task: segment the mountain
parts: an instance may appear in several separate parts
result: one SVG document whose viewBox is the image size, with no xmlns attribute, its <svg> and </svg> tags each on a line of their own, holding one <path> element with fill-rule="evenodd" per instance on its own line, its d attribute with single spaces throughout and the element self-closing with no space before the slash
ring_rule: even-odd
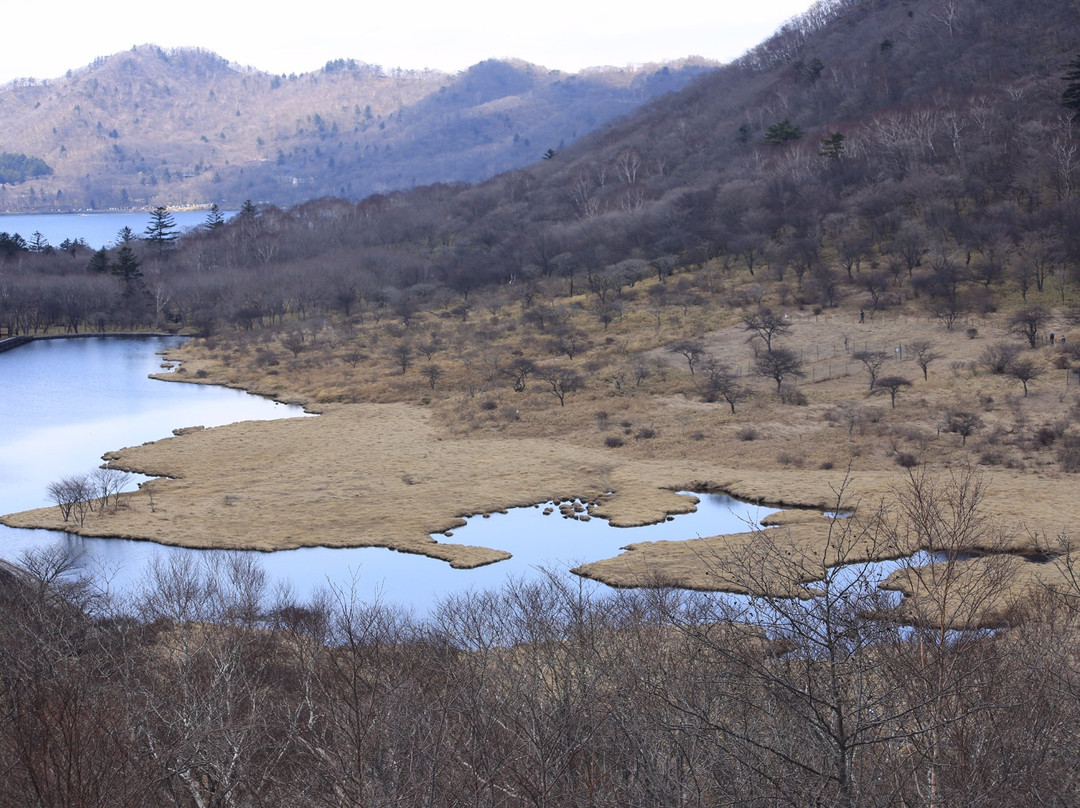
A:
<svg viewBox="0 0 1080 808">
<path fill-rule="evenodd" d="M 657 96 L 682 87 L 713 66 L 701 60 L 629 69 L 596 69 L 572 75 L 521 62 L 487 60 L 457 75 L 428 71 L 389 70 L 341 58 L 312 73 L 284 76 L 238 67 L 207 51 L 144 46 L 104 58 L 53 81 L 25 80 L 0 87 L 0 150 L 21 162 L 39 160 L 51 169 L 0 187 L 0 210 L 40 210 L 184 205 L 214 202 L 233 208 L 248 198 L 281 206 L 328 195 L 358 198 L 372 193 L 437 182 L 476 181 L 527 163 Z"/>
</svg>

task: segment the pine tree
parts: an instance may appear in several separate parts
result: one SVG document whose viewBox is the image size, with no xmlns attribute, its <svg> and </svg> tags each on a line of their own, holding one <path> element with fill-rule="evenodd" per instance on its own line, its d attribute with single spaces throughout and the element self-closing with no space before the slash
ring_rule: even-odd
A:
<svg viewBox="0 0 1080 808">
<path fill-rule="evenodd" d="M 835 132 L 829 137 L 822 140 L 821 145 L 820 155 L 831 160 L 838 160 L 843 156 L 845 136 L 839 132 Z"/>
<path fill-rule="evenodd" d="M 95 273 L 104 274 L 110 270 L 110 260 L 107 252 L 103 247 L 93 253 L 88 264 L 88 270 Z"/>
<path fill-rule="evenodd" d="M 144 233 L 144 240 L 157 248 L 158 252 L 162 253 L 171 246 L 177 237 L 175 222 L 170 212 L 164 206 L 160 206 L 151 211 L 151 220 Z"/>
<path fill-rule="evenodd" d="M 803 134 L 802 129 L 792 124 L 788 119 L 784 120 L 767 128 L 763 141 L 769 145 L 780 145 L 787 142 L 801 138 Z"/>
<path fill-rule="evenodd" d="M 217 204 L 212 204 L 203 225 L 206 230 L 212 231 L 223 225 L 225 220 L 219 209 Z"/>
<path fill-rule="evenodd" d="M 130 245 L 125 244 L 118 250 L 116 262 L 110 266 L 112 273 L 120 278 L 127 284 L 129 284 L 141 278 L 142 274 L 140 267 L 141 263 L 136 256 Z"/>
<path fill-rule="evenodd" d="M 1062 94 L 1062 105 L 1073 113 L 1072 118 L 1073 123 L 1080 124 L 1080 54 L 1068 64 L 1068 71 L 1062 78 L 1069 83 Z"/>
</svg>

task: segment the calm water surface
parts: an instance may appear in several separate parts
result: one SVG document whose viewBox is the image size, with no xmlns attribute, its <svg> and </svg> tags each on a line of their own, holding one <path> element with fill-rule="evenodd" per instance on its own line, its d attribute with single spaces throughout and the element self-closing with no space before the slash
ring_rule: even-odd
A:
<svg viewBox="0 0 1080 808">
<path fill-rule="evenodd" d="M 66 475 L 90 471 L 107 451 L 169 436 L 174 428 L 196 425 L 212 426 L 243 420 L 302 417 L 301 410 L 227 388 L 164 382 L 146 378 L 161 367 L 160 351 L 177 344 L 177 339 L 92 338 L 38 341 L 0 355 L 0 514 L 48 505 L 46 485 Z M 578 564 L 616 555 L 621 547 L 637 541 L 676 540 L 748 530 L 773 510 L 741 503 L 726 496 L 702 495 L 696 512 L 640 528 L 614 528 L 598 518 L 585 522 L 544 514 L 544 505 L 471 519 L 447 541 L 493 547 L 512 552 L 511 559 L 474 570 L 454 570 L 443 561 L 377 548 L 338 549 L 310 548 L 274 553 L 254 553 L 273 581 L 287 582 L 302 599 L 329 583 L 341 587 L 356 586 L 359 595 L 411 607 L 419 614 L 426 614 L 446 595 L 499 586 L 509 579 L 537 576 L 539 567 L 565 571 Z M 22 551 L 58 540 L 83 553 L 83 567 L 101 576 L 112 591 L 127 592 L 136 586 L 153 560 L 186 555 L 205 560 L 219 551 L 173 549 L 150 542 L 83 538 L 61 533 L 0 528 L 0 557 L 17 560 Z"/>
</svg>

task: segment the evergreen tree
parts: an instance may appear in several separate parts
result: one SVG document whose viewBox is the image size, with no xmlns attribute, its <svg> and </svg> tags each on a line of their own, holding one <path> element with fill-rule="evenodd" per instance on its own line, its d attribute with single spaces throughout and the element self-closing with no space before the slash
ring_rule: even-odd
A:
<svg viewBox="0 0 1080 808">
<path fill-rule="evenodd" d="M 782 121 L 772 125 L 767 129 L 764 137 L 764 142 L 769 145 L 780 145 L 787 142 L 801 138 L 803 134 L 802 130 L 798 127 L 791 124 L 787 118 Z"/>
<path fill-rule="evenodd" d="M 32 235 L 29 244 L 29 251 L 37 253 L 51 254 L 53 250 L 46 237 L 39 231 L 35 231 Z"/>
<path fill-rule="evenodd" d="M 0 254 L 9 259 L 20 252 L 27 251 L 28 245 L 21 235 L 17 233 L 9 234 L 6 232 L 0 232 Z"/>
<path fill-rule="evenodd" d="M 123 245 L 128 244 L 135 239 L 135 235 L 129 226 L 123 226 L 118 232 L 116 238 L 117 245 Z"/>
<path fill-rule="evenodd" d="M 839 132 L 835 132 L 829 137 L 822 140 L 820 155 L 831 160 L 838 160 L 843 156 L 845 136 Z"/>
<path fill-rule="evenodd" d="M 95 273 L 103 274 L 110 271 L 110 262 L 107 250 L 102 248 L 93 253 L 88 264 L 88 270 Z"/>
<path fill-rule="evenodd" d="M 1072 122 L 1080 124 L 1080 54 L 1068 64 L 1068 70 L 1063 77 L 1065 81 L 1069 82 L 1062 95 L 1062 105 L 1072 112 Z"/>
<path fill-rule="evenodd" d="M 211 207 L 204 222 L 204 228 L 209 231 L 212 231 L 223 225 L 225 220 L 216 203 L 211 205 Z"/>
<path fill-rule="evenodd" d="M 110 266 L 112 273 L 129 285 L 142 277 L 141 264 L 130 245 L 125 243 L 118 251 L 116 261 Z"/>
<path fill-rule="evenodd" d="M 176 225 L 171 213 L 163 206 L 158 206 L 151 213 L 151 219 L 144 233 L 143 239 L 155 247 L 160 254 L 170 247 L 177 237 Z"/>
</svg>

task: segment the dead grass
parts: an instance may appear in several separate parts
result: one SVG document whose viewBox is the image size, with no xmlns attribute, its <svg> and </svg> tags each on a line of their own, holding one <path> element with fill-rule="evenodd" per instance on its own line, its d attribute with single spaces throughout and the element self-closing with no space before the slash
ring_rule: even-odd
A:
<svg viewBox="0 0 1080 808">
<path fill-rule="evenodd" d="M 973 318 L 951 332 L 913 309 L 890 311 L 860 324 L 855 303 L 816 317 L 791 308 L 792 332 L 780 342 L 801 352 L 806 375 L 799 384 L 806 406 L 784 405 L 775 396 L 775 385 L 750 374 L 752 352 L 736 314 L 721 303 L 684 312 L 674 304 L 660 317 L 645 312 L 644 293 L 628 304 L 626 316 L 603 330 L 577 298 L 565 306 L 567 323 L 585 332 L 592 347 L 571 360 L 554 352 L 551 335 L 524 328 L 515 303 L 465 322 L 429 312 L 407 330 L 367 321 L 330 344 L 317 338 L 295 356 L 265 333 L 229 335 L 182 349 L 183 371 L 172 379 L 236 386 L 323 412 L 320 418 L 241 424 L 196 432 L 116 453 L 112 462 L 127 469 L 169 477 L 152 483 L 154 509 L 146 493 L 132 494 L 118 513 L 89 519 L 81 532 L 191 546 L 273 550 L 307 545 L 380 546 L 430 555 L 467 568 L 504 558 L 500 550 L 438 543 L 428 537 L 461 524 L 460 517 L 553 499 L 582 497 L 618 526 L 650 523 L 690 506 L 673 491 L 690 488 L 780 505 L 824 509 L 835 505 L 834 487 L 848 474 L 852 501 L 888 501 L 912 461 L 942 470 L 986 463 L 991 483 L 985 507 L 993 517 L 1011 524 L 1010 552 L 1031 552 L 1037 536 L 1067 532 L 1076 520 L 1075 478 L 1061 471 L 1052 446 L 1033 439 L 1039 426 L 1069 424 L 1077 390 L 1065 386 L 1067 371 L 1054 368 L 1054 348 L 1041 348 L 1033 355 L 1049 369 L 1024 398 L 1018 381 L 979 370 L 975 362 L 987 343 L 1010 338 L 996 318 Z M 726 536 L 689 541 L 634 545 L 618 557 L 584 566 L 580 573 L 614 585 L 636 585 L 659 578 L 697 589 L 732 588 L 732 581 L 717 583 L 717 571 L 743 555 L 751 538 Z M 663 347 L 684 336 L 702 339 L 709 353 L 740 369 L 757 394 L 731 414 L 726 404 L 705 403 L 683 359 Z M 521 393 L 512 391 L 504 372 L 515 355 L 573 366 L 587 378 L 586 388 L 560 403 L 535 376 Z M 891 407 L 888 396 L 869 396 L 869 377 L 852 352 L 879 349 L 891 356 L 880 375 L 903 375 L 912 381 Z M 821 545 L 824 519 L 815 512 L 787 511 L 780 517 L 793 552 L 812 553 Z M 396 340 L 427 342 L 434 334 L 444 348 L 403 373 L 390 354 Z M 967 441 L 942 429 L 945 413 L 956 408 L 976 412 L 984 423 Z M 905 346 L 915 339 L 931 339 L 940 353 L 925 379 Z M 6 517 L 10 525 L 60 528 L 55 508 Z M 433 363 L 442 370 L 434 390 L 417 368 Z M 342 361 L 350 345 L 362 346 L 363 359 Z"/>
</svg>

